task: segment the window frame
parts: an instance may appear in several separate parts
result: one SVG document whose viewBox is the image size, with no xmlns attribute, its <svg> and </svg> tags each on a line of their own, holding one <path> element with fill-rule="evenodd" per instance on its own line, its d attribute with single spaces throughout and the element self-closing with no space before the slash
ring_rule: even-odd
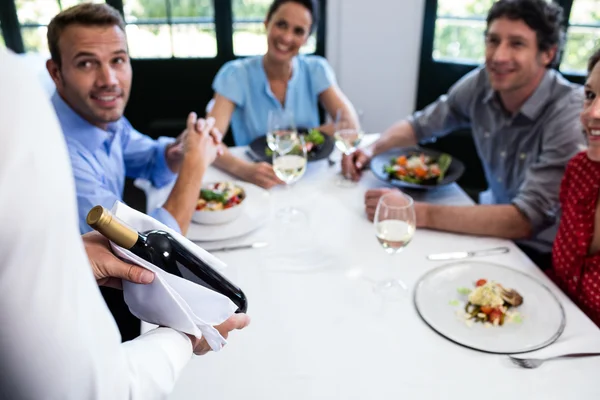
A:
<svg viewBox="0 0 600 400">
<path fill-rule="evenodd" d="M 232 0 L 213 0 L 214 14 L 214 23 L 217 48 L 217 55 L 213 57 L 178 57 L 152 58 L 136 58 L 136 60 L 203 59 L 214 59 L 225 61 L 246 56 L 235 55 L 233 48 L 233 22 L 262 22 L 262 18 L 255 21 L 247 18 L 233 19 Z M 47 26 L 43 24 L 30 23 L 20 24 L 18 18 L 15 0 L 0 1 L 0 23 L 6 47 L 19 54 L 26 52 L 20 28 L 33 28 Z M 319 13 L 320 17 L 317 28 L 316 41 L 316 50 L 313 54 L 325 56 L 325 40 L 326 0 L 320 0 L 319 5 Z M 194 23 L 196 21 L 202 24 L 210 22 L 201 20 L 204 18 L 192 18 L 188 19 L 178 18 L 174 19 L 170 14 L 170 7 L 167 7 L 167 17 L 156 20 L 142 19 L 134 25 L 146 25 L 153 24 L 174 26 L 173 25 Z M 114 7 L 123 15 L 123 0 L 106 0 L 106 3 Z"/>
<path fill-rule="evenodd" d="M 481 64 L 473 62 L 455 60 L 449 59 L 437 60 L 433 58 L 433 54 L 435 37 L 435 29 L 437 20 L 448 20 L 485 21 L 485 17 L 457 17 L 444 15 L 439 18 L 437 14 L 438 4 L 438 0 L 426 0 L 424 18 L 422 37 L 422 42 L 421 63 L 428 62 L 443 65 L 462 65 L 470 69 L 474 68 Z M 597 29 L 600 33 L 600 24 L 571 24 L 570 20 L 572 8 L 575 0 L 551 0 L 563 8 L 565 19 L 564 26 L 566 33 L 571 26 L 578 27 L 585 27 Z M 568 79 L 577 82 L 581 82 L 586 74 L 575 71 L 561 71 Z M 556 68 L 560 70 L 560 65 L 561 59 Z"/>
</svg>

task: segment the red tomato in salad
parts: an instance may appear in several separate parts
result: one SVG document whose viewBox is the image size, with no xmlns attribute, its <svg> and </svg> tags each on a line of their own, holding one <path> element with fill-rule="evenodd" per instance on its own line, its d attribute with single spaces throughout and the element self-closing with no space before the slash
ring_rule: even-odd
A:
<svg viewBox="0 0 600 400">
<path fill-rule="evenodd" d="M 492 307 L 488 306 L 482 306 L 480 309 L 483 314 L 489 315 L 494 309 Z"/>
<path fill-rule="evenodd" d="M 493 323 L 495 320 L 499 320 L 497 321 L 500 322 L 502 316 L 502 312 L 497 308 L 494 308 L 489 315 L 489 321 Z"/>
<path fill-rule="evenodd" d="M 479 279 L 476 283 L 476 287 L 479 287 L 484 285 L 488 282 L 487 281 L 486 279 Z"/>
</svg>

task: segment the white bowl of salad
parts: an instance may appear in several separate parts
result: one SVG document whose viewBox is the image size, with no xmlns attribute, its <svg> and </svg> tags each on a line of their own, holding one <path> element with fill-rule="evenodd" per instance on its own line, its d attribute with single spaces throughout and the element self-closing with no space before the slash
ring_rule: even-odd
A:
<svg viewBox="0 0 600 400">
<path fill-rule="evenodd" d="M 214 225 L 227 223 L 236 219 L 241 213 L 245 203 L 246 194 L 243 188 L 232 182 L 217 182 L 204 185 L 201 191 L 192 219 L 195 223 Z"/>
</svg>

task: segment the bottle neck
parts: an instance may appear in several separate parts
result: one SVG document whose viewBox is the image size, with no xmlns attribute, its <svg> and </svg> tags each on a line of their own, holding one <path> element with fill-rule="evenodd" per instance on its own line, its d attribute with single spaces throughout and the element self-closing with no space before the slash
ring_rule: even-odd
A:
<svg viewBox="0 0 600 400">
<path fill-rule="evenodd" d="M 128 249 L 130 249 L 137 243 L 141 236 L 137 231 L 127 226 L 115 217 L 114 217 L 110 211 L 101 206 L 96 206 L 90 210 L 86 219 L 89 226 L 96 230 L 111 241 L 121 247 Z"/>
</svg>

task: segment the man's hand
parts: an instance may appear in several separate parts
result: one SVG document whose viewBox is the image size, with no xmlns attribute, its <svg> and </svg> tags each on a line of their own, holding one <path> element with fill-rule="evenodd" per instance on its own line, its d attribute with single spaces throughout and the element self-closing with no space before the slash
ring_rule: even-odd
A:
<svg viewBox="0 0 600 400">
<path fill-rule="evenodd" d="M 186 139 L 188 130 L 186 128 L 176 139 L 176 141 L 168 145 L 165 150 L 165 158 L 167 163 L 169 167 L 173 172 L 177 172 L 179 169 L 183 160 L 185 154 L 184 143 Z"/>
<path fill-rule="evenodd" d="M 362 170 L 368 165 L 372 156 L 372 152 L 367 148 L 363 149 L 358 149 L 349 156 L 343 155 L 341 164 L 342 166 L 342 172 L 344 176 L 349 178 L 355 181 L 359 180 L 362 174 Z"/>
<path fill-rule="evenodd" d="M 215 327 L 224 338 L 227 338 L 229 333 L 234 330 L 240 330 L 248 326 L 250 322 L 250 318 L 245 314 L 234 314 L 229 318 L 221 324 L 216 326 Z M 195 337 L 188 334 L 188 337 L 190 337 L 194 351 L 195 355 L 203 355 L 209 352 L 211 349 L 210 347 L 204 338 L 199 339 Z"/>
<path fill-rule="evenodd" d="M 401 193 L 398 189 L 386 188 L 379 189 L 374 189 L 368 190 L 365 194 L 365 211 L 370 222 L 373 221 L 378 203 L 380 198 L 384 195 L 391 192 L 400 194 Z M 415 202 L 414 205 L 416 224 L 417 227 L 426 228 L 430 228 L 429 223 L 429 212 L 430 204 L 419 202 Z"/>
<path fill-rule="evenodd" d="M 375 189 L 368 190 L 365 194 L 365 209 L 367 217 L 370 221 L 373 221 L 377 206 L 380 198 L 385 194 L 392 192 L 397 191 L 397 189 L 385 188 Z"/>
<path fill-rule="evenodd" d="M 82 236 L 84 244 L 94 276 L 99 286 L 100 285 L 121 289 L 123 279 L 140 284 L 147 284 L 152 282 L 154 278 L 154 274 L 150 271 L 142 267 L 127 263 L 119 259 L 112 253 L 108 239 L 97 232 L 89 232 Z"/>
<path fill-rule="evenodd" d="M 174 172 L 178 172 L 180 168 L 186 153 L 188 152 L 190 148 L 195 149 L 199 144 L 197 138 L 192 136 L 195 134 L 204 135 L 212 138 L 212 144 L 217 147 L 217 153 L 213 156 L 210 151 L 208 155 L 204 153 L 201 147 L 200 152 L 209 158 L 211 164 L 214 158 L 222 153 L 221 145 L 222 139 L 222 135 L 214 125 L 214 119 L 210 118 L 206 120 L 202 119 L 198 119 L 196 114 L 192 112 L 188 116 L 186 129 L 177 137 L 176 141 L 168 145 L 165 150 L 165 155 L 166 161 L 170 169 Z"/>
<path fill-rule="evenodd" d="M 260 162 L 258 163 L 250 164 L 249 168 L 246 168 L 240 177 L 246 181 L 257 185 L 263 188 L 268 189 L 272 187 L 281 184 L 285 183 L 277 177 L 273 169 L 272 165 L 265 162 Z"/>
<path fill-rule="evenodd" d="M 201 157 L 204 165 L 206 167 L 213 163 L 216 158 L 223 153 L 223 149 L 221 145 L 222 141 L 222 134 L 214 127 L 215 119 L 211 117 L 205 119 L 198 119 L 196 114 L 192 112 L 189 114 L 187 122 L 187 134 L 185 138 L 184 147 L 184 153 Z"/>
</svg>

